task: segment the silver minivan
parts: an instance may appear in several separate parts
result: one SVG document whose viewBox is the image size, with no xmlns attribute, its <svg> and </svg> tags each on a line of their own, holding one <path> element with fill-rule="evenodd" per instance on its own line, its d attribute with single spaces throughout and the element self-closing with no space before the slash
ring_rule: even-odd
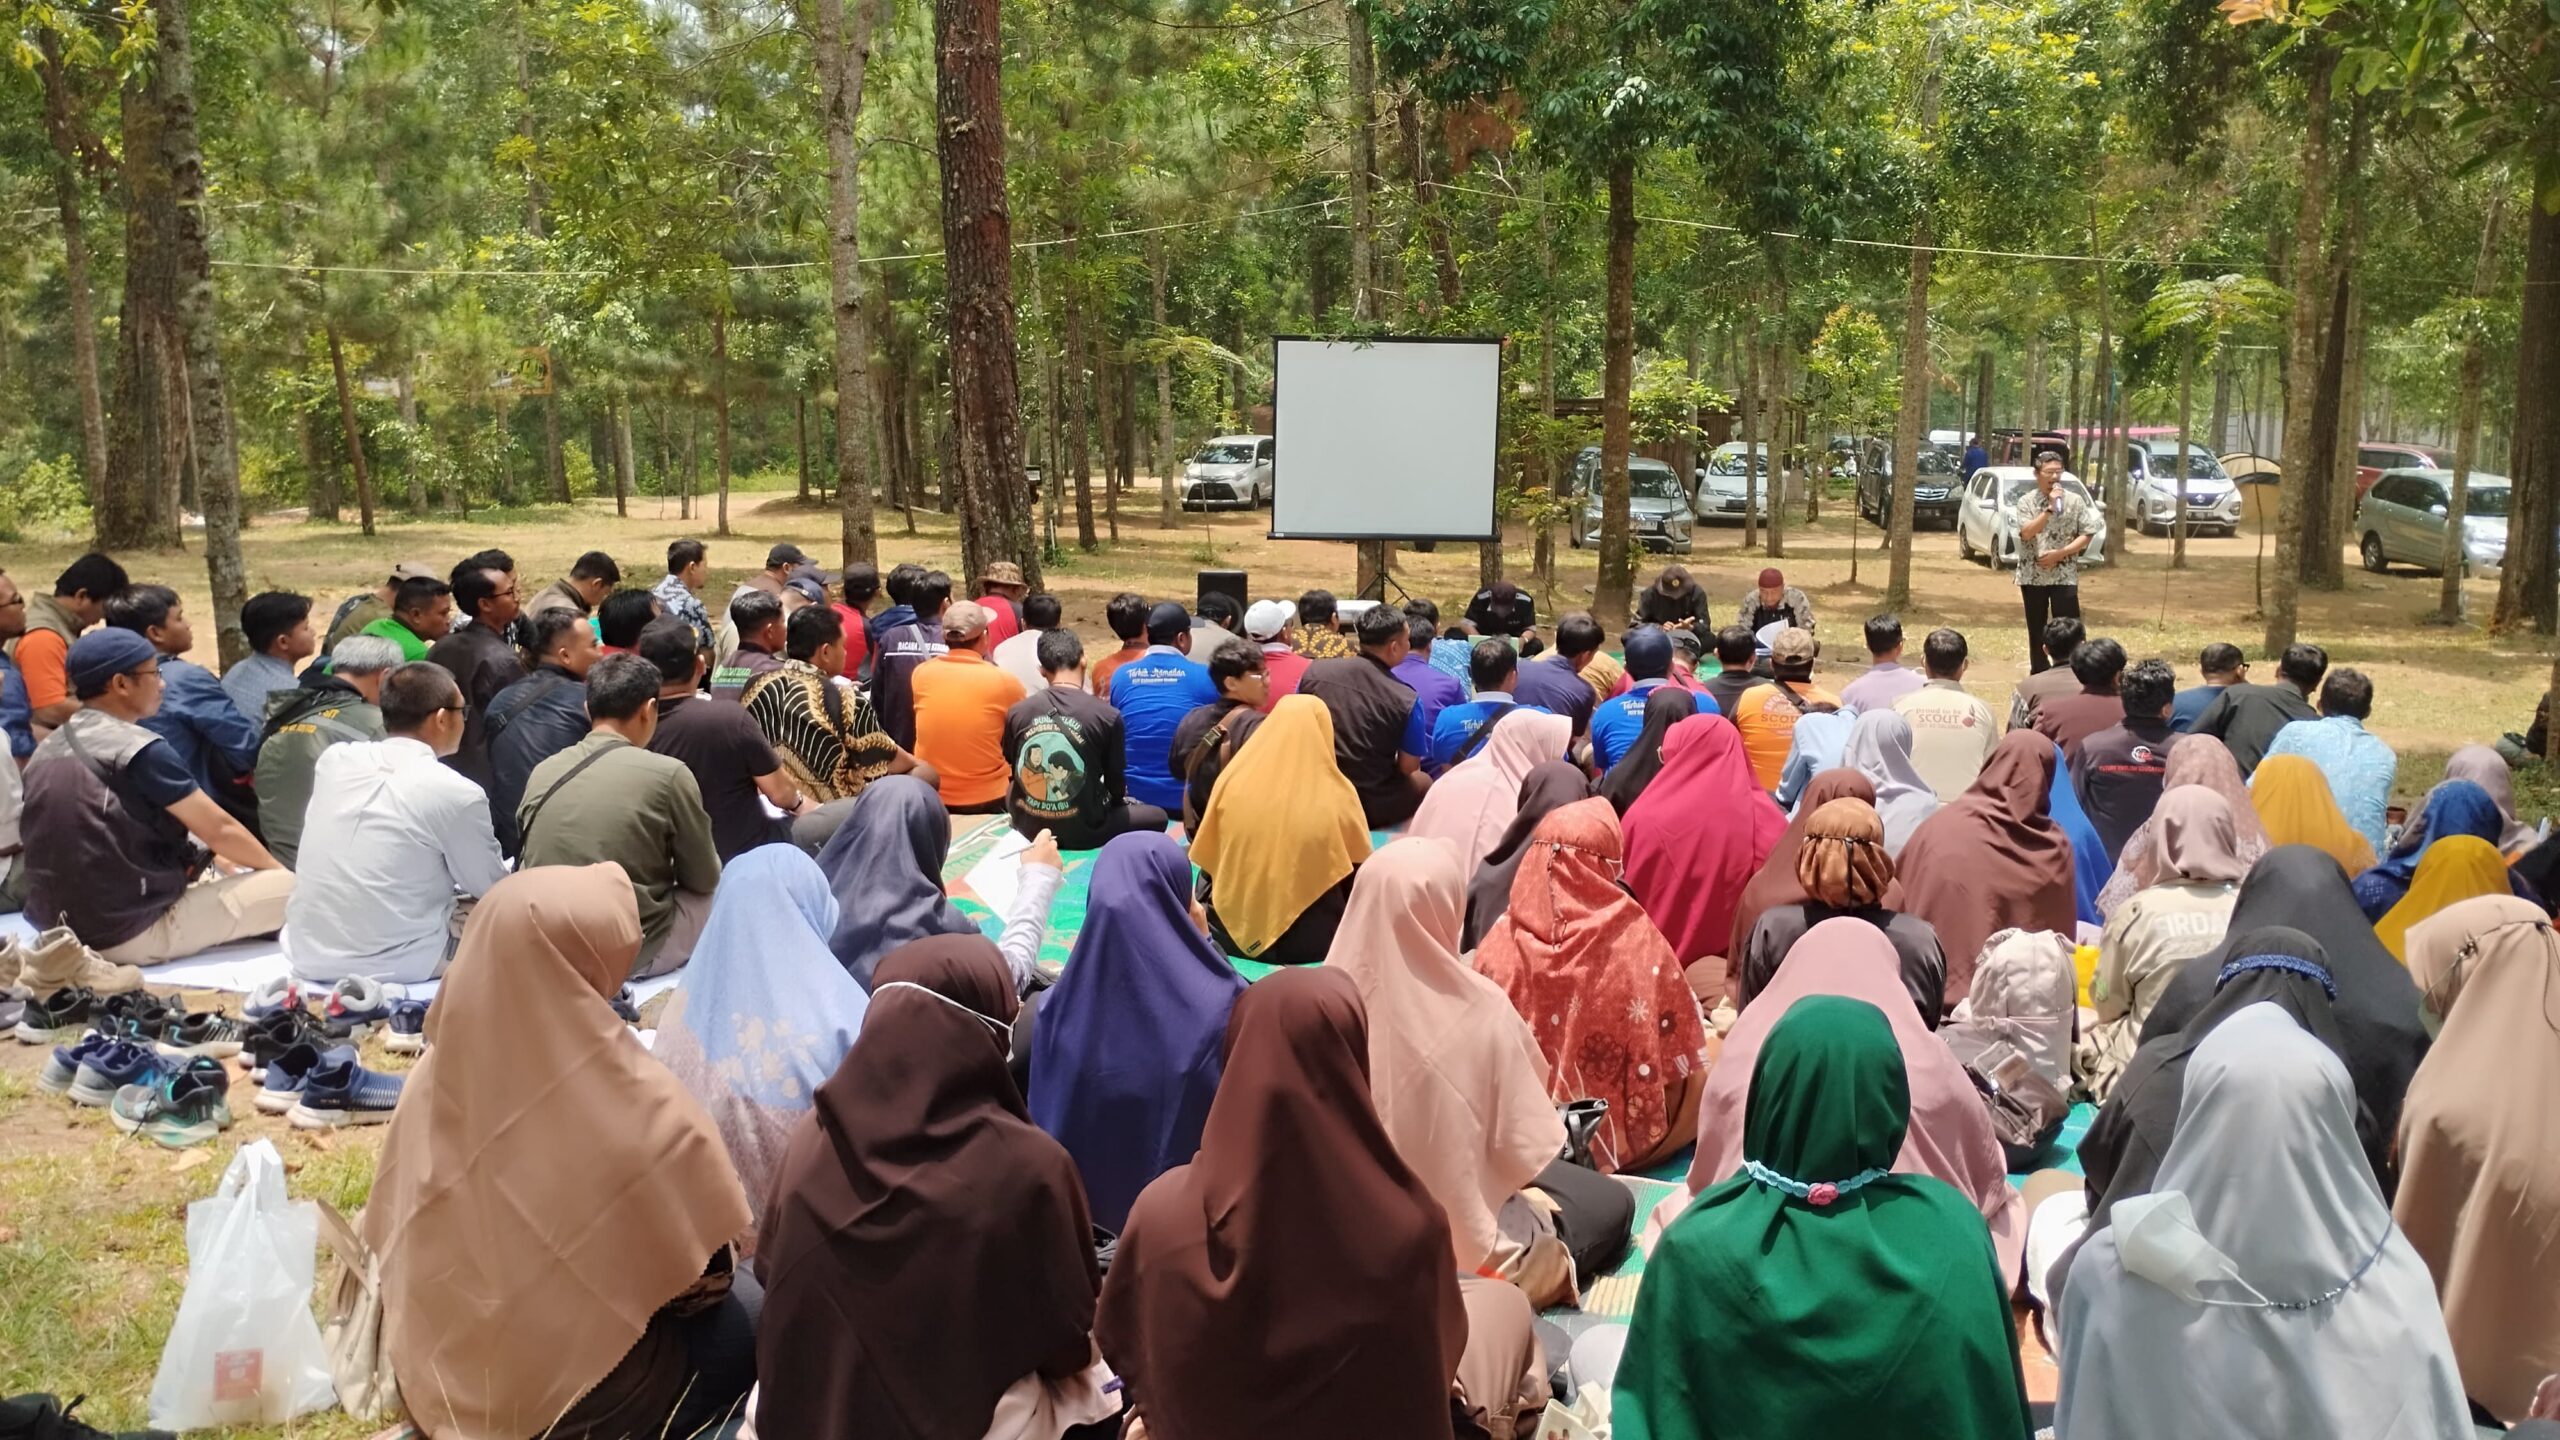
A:
<svg viewBox="0 0 2560 1440">
<path fill-rule="evenodd" d="M 2451 471 L 2438 469 L 2398 469 L 2385 471 L 2367 491 L 2355 517 L 2362 562 L 2366 570 L 2380 574 L 2395 560 L 2440 574 L 2445 527 L 2450 505 Z M 2462 544 L 2468 574 L 2493 578 L 2502 566 L 2513 487 L 2508 477 L 2474 472 L 2467 487 Z"/>
<path fill-rule="evenodd" d="M 1208 509 L 1223 505 L 1261 506 L 1272 498 L 1274 441 L 1270 435 L 1223 435 L 1209 439 L 1186 465 L 1182 494 L 1183 507 Z"/>
</svg>

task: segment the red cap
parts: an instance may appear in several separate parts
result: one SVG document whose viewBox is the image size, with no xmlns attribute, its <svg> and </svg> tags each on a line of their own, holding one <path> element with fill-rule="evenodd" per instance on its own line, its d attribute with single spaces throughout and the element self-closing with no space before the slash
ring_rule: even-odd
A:
<svg viewBox="0 0 2560 1440">
<path fill-rule="evenodd" d="M 1763 588 L 1778 588 L 1784 585 L 1783 576 L 1780 570 L 1774 567 L 1762 569 L 1758 578 L 1758 585 Z"/>
</svg>

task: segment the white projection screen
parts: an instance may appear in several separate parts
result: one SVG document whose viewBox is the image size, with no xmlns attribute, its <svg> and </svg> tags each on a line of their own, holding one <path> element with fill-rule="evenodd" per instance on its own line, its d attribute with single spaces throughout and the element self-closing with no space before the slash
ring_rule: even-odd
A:
<svg viewBox="0 0 2560 1440">
<path fill-rule="evenodd" d="M 1496 492 L 1501 341 L 1496 338 L 1331 340 L 1284 336 L 1275 338 L 1273 539 L 1481 541 L 1498 538 Z"/>
</svg>

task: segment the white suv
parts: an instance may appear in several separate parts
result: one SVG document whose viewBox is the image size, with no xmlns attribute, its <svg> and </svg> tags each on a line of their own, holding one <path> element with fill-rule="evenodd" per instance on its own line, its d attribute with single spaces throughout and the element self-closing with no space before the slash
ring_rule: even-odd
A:
<svg viewBox="0 0 2560 1440">
<path fill-rule="evenodd" d="M 1182 494 L 1183 507 L 1207 509 L 1235 505 L 1251 508 L 1270 503 L 1273 491 L 1273 439 L 1270 435 L 1223 435 L 1207 440 L 1185 467 Z"/>
</svg>

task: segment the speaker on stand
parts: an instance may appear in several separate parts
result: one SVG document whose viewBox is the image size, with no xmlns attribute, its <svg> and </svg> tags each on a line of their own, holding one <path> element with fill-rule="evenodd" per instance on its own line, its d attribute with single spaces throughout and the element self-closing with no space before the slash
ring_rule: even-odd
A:
<svg viewBox="0 0 2560 1440">
<path fill-rule="evenodd" d="M 1197 599 L 1203 599 L 1212 594 L 1223 594 L 1233 601 L 1239 616 L 1249 606 L 1248 593 L 1248 573 L 1242 570 L 1202 570 L 1197 573 Z"/>
</svg>

